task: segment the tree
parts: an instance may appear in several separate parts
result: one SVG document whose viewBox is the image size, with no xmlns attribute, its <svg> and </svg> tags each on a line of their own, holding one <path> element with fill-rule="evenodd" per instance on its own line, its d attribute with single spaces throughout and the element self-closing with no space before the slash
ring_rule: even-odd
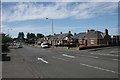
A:
<svg viewBox="0 0 120 80">
<path fill-rule="evenodd" d="M 36 37 L 34 33 L 27 33 L 26 37 L 27 35 L 27 39 L 25 41 L 26 43 L 33 44 L 35 43 L 35 39 Z"/>
<path fill-rule="evenodd" d="M 39 33 L 37 34 L 37 38 L 43 38 L 45 36 L 43 34 Z"/>
<path fill-rule="evenodd" d="M 30 36 L 30 38 L 34 39 L 36 37 L 34 33 L 31 33 Z"/>
<path fill-rule="evenodd" d="M 2 36 L 2 43 L 5 44 L 9 42 L 12 42 L 12 38 L 11 38 L 7 36 Z"/>
<path fill-rule="evenodd" d="M 0 37 L 1 39 L 0 40 L 2 40 L 2 44 L 0 43 L 0 46 L 2 46 L 2 52 L 6 52 L 9 51 L 8 47 L 9 46 L 8 43 L 12 42 L 13 40 L 11 37 L 5 35 L 0 35 Z M 0 41 L 1 42 L 1 41 Z"/>
<path fill-rule="evenodd" d="M 24 33 L 23 32 L 19 32 L 18 37 L 19 40 L 24 40 Z"/>
<path fill-rule="evenodd" d="M 27 33 L 26 37 L 27 35 L 27 39 L 30 39 L 30 33 Z"/>
</svg>

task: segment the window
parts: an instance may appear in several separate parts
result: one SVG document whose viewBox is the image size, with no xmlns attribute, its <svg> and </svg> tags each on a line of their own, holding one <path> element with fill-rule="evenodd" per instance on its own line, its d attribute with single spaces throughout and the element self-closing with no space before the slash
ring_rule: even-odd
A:
<svg viewBox="0 0 120 80">
<path fill-rule="evenodd" d="M 83 38 L 81 41 L 80 39 L 80 44 L 84 44 L 85 42 L 85 40 Z"/>
<path fill-rule="evenodd" d="M 68 36 L 67 38 L 66 36 L 64 40 L 68 40 Z"/>
<path fill-rule="evenodd" d="M 91 44 L 93 45 L 94 44 L 94 40 L 91 40 Z"/>
<path fill-rule="evenodd" d="M 80 44 L 84 43 L 82 42 L 84 41 L 80 40 Z"/>
</svg>

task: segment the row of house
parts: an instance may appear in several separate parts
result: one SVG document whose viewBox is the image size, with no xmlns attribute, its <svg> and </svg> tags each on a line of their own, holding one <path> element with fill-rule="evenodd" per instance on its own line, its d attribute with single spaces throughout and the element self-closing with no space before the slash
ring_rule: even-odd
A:
<svg viewBox="0 0 120 80">
<path fill-rule="evenodd" d="M 100 45 L 105 45 L 103 44 L 108 45 L 112 44 L 111 43 L 111 37 L 108 33 L 108 31 L 106 28 L 104 32 L 93 30 L 95 29 L 90 29 L 92 30 L 87 30 L 86 32 L 82 32 L 77 34 L 76 33 L 72 34 L 70 30 L 68 33 L 64 33 L 60 32 L 60 34 L 55 34 L 54 32 L 54 35 L 50 35 L 46 36 L 43 38 L 39 38 L 37 41 L 38 44 L 44 42 L 44 41 L 48 42 L 53 45 L 65 44 L 69 44 L 67 43 L 71 44 L 76 43 L 74 44 L 79 44 L 81 46 L 85 46 Z"/>
</svg>

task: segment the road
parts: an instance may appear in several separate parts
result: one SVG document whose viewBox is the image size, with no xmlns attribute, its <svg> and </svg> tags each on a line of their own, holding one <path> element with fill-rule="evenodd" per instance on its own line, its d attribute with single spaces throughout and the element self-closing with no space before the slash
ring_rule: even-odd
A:
<svg viewBox="0 0 120 80">
<path fill-rule="evenodd" d="M 118 71 L 118 56 L 119 58 L 118 52 L 118 48 L 116 47 L 111 47 L 95 49 L 85 50 L 81 50 L 79 51 L 75 50 L 71 50 L 56 48 L 45 48 L 45 49 L 38 47 L 30 46 L 26 46 L 23 48 L 15 49 L 11 49 L 10 53 L 7 54 L 11 56 L 11 61 L 5 61 L 1 64 L 3 64 L 3 74 L 2 72 L 3 78 L 118 78 L 118 76 L 120 73 Z"/>
</svg>

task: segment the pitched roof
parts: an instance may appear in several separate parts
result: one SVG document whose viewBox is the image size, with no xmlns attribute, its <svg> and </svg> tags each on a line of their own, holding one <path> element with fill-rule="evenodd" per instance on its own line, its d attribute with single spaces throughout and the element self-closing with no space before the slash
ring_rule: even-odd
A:
<svg viewBox="0 0 120 80">
<path fill-rule="evenodd" d="M 85 37 L 86 38 L 97 38 L 101 39 L 104 38 L 105 35 L 103 35 L 105 34 L 99 31 L 89 31 Z"/>
<path fill-rule="evenodd" d="M 50 39 L 62 40 L 66 37 L 74 36 L 72 34 L 68 33 L 64 33 L 62 34 L 55 34 L 55 35 L 50 37 Z"/>
<path fill-rule="evenodd" d="M 75 39 L 84 38 L 86 36 L 86 32 L 82 32 L 84 33 L 79 33 L 73 36 L 72 38 Z"/>
<path fill-rule="evenodd" d="M 105 35 L 105 33 L 99 31 L 91 30 L 89 32 L 85 32 L 79 33 L 78 34 L 73 36 L 74 39 L 79 39 L 86 38 L 84 39 L 91 38 L 96 38 L 103 39 Z"/>
<path fill-rule="evenodd" d="M 58 39 L 64 39 L 65 37 L 69 37 L 73 35 L 69 33 L 63 33 L 65 34 L 60 34 L 58 37 Z"/>
<path fill-rule="evenodd" d="M 52 36 L 51 35 L 50 39 L 58 39 L 58 36 L 61 34 L 56 34 Z"/>
</svg>

